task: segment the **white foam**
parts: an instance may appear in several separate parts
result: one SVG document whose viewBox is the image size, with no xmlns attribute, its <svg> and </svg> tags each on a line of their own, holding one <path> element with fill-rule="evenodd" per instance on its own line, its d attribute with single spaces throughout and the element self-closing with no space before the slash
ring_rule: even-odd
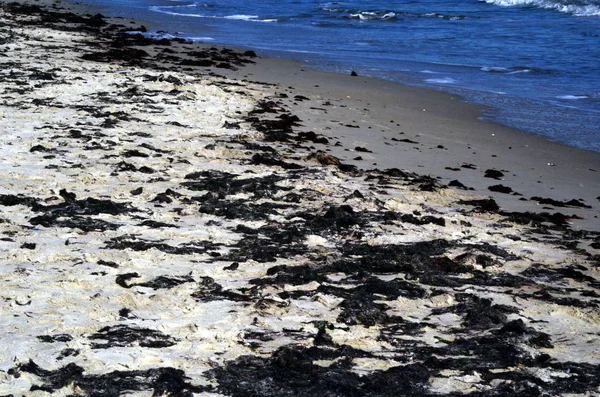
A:
<svg viewBox="0 0 600 397">
<path fill-rule="evenodd" d="M 450 77 L 446 77 L 442 78 L 438 78 L 428 79 L 424 80 L 428 83 L 441 84 L 453 84 L 457 82 L 456 80 Z"/>
<path fill-rule="evenodd" d="M 203 37 L 200 36 L 196 37 L 187 37 L 185 38 L 194 41 L 214 41 L 215 39 L 211 37 Z"/>
<path fill-rule="evenodd" d="M 245 15 L 242 14 L 238 15 L 232 15 L 221 17 L 225 19 L 238 20 L 244 20 L 246 21 L 255 20 L 259 18 L 257 15 Z M 216 17 L 214 18 L 218 18 L 220 17 Z"/>
<path fill-rule="evenodd" d="M 560 12 L 572 14 L 576 16 L 600 16 L 600 5 L 592 3 L 590 0 L 584 0 L 575 5 L 569 0 L 479 0 L 491 4 L 507 7 L 516 6 L 531 6 L 546 9 L 552 9 Z"/>
<path fill-rule="evenodd" d="M 504 67 L 483 67 L 479 70 L 486 72 L 498 73 L 507 72 L 509 71 L 509 69 Z"/>
<path fill-rule="evenodd" d="M 557 97 L 558 99 L 573 100 L 587 99 L 591 97 L 587 95 L 563 95 Z"/>
</svg>

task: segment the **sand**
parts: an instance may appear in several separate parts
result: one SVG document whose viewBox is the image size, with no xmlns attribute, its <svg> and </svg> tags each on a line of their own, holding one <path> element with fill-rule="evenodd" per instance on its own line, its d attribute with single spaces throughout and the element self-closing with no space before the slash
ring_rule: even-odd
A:
<svg viewBox="0 0 600 397">
<path fill-rule="evenodd" d="M 600 385 L 598 282 L 599 249 L 597 184 L 598 154 L 564 147 L 479 120 L 481 110 L 446 95 L 367 79 L 308 71 L 293 62 L 255 58 L 253 54 L 179 42 L 135 42 L 97 25 L 101 17 L 80 19 L 2 4 L 0 127 L 2 183 L 0 189 L 0 242 L 1 312 L 0 395 L 186 396 L 377 395 L 593 395 Z M 500 193 L 486 201 L 488 185 L 506 185 L 523 196 Z M 447 187 L 455 178 L 475 191 Z M 502 171 L 498 180 L 484 177 L 486 170 Z M 108 21 L 135 27 L 129 20 Z"/>
</svg>

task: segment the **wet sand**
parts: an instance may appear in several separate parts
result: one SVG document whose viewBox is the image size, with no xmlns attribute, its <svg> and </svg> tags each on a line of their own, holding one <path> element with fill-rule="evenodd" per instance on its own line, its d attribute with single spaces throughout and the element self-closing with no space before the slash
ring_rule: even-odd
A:
<svg viewBox="0 0 600 397">
<path fill-rule="evenodd" d="M 445 95 L 363 78 L 309 71 L 292 62 L 257 58 L 253 53 L 168 40 L 155 41 L 118 34 L 138 22 L 72 15 L 2 3 L 0 126 L 2 181 L 0 189 L 0 242 L 1 312 L 0 395 L 224 395 L 233 396 L 398 395 L 593 395 L 600 388 L 599 254 L 598 211 L 597 154 L 567 148 L 478 120 L 480 110 Z M 492 185 L 508 187 L 522 195 L 488 192 Z M 475 191 L 459 189 L 456 180 Z"/>
<path fill-rule="evenodd" d="M 332 153 L 364 169 L 396 167 L 437 177 L 445 184 L 455 179 L 474 189 L 473 194 L 493 197 L 503 209 L 514 211 L 536 211 L 557 209 L 541 205 L 530 197 L 551 198 L 560 201 L 579 200 L 592 208 L 588 210 L 572 209 L 567 210 L 584 218 L 573 222 L 575 228 L 597 228 L 600 224 L 600 154 L 557 144 L 543 138 L 513 130 L 481 119 L 484 114 L 483 109 L 462 102 L 461 98 L 434 91 L 404 86 L 366 77 L 335 74 L 310 70 L 295 62 L 275 59 L 266 59 L 243 70 L 243 76 L 276 83 L 290 96 L 289 104 L 303 121 L 303 130 L 312 130 L 344 143 L 344 148 L 334 148 Z M 512 188 L 511 194 L 490 191 L 489 186 L 501 185 Z M 496 178 L 484 178 L 486 170 L 499 170 L 504 174 Z M 307 96 L 311 101 L 293 101 L 295 95 Z M 356 152 L 355 147 L 364 147 L 371 152 Z M 328 106 L 321 105 L 330 102 Z"/>
</svg>

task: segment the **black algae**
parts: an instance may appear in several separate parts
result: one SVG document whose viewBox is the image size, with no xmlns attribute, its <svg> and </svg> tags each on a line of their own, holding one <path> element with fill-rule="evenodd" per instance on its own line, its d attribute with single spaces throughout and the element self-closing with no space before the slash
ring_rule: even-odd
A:
<svg viewBox="0 0 600 397">
<path fill-rule="evenodd" d="M 67 228 L 79 229 L 85 232 L 99 231 L 114 230 L 118 229 L 120 225 L 99 219 L 74 215 L 67 219 L 60 216 L 60 213 L 48 213 L 43 215 L 37 216 L 30 219 L 30 223 L 35 226 Z"/>
<path fill-rule="evenodd" d="M 54 335 L 41 335 L 36 337 L 42 342 L 48 343 L 63 342 L 68 342 L 72 340 L 73 339 L 71 335 L 65 334 L 58 334 Z"/>
<path fill-rule="evenodd" d="M 419 364 L 400 366 L 384 371 L 378 371 L 361 376 L 352 370 L 352 356 L 345 355 L 346 351 L 343 347 L 336 350 L 319 347 L 306 348 L 295 346 L 284 346 L 275 351 L 271 357 L 267 358 L 252 356 L 244 356 L 229 362 L 223 367 L 208 371 L 208 375 L 219 383 L 216 391 L 235 397 L 268 397 L 295 396 L 302 397 L 325 396 L 329 397 L 340 396 L 356 397 L 393 396 L 422 396 L 427 393 L 427 382 L 431 374 L 427 368 Z M 314 364 L 315 359 L 340 359 L 328 367 Z"/>
<path fill-rule="evenodd" d="M 458 201 L 458 204 L 473 206 L 475 212 L 498 212 L 500 208 L 497 203 L 493 199 L 489 198 L 490 199 L 472 200 L 462 200 Z"/>
<path fill-rule="evenodd" d="M 508 221 L 523 225 L 531 225 L 540 228 L 547 228 L 547 224 L 559 226 L 561 230 L 565 228 L 570 217 L 561 213 L 556 213 L 552 214 L 545 212 L 541 213 L 521 212 L 500 212 L 504 217 Z"/>
<path fill-rule="evenodd" d="M 363 293 L 359 293 L 343 301 L 340 305 L 342 311 L 336 321 L 346 324 L 353 325 L 361 324 L 367 327 L 373 326 L 377 324 L 387 324 L 392 321 L 402 321 L 399 319 L 392 319 L 386 312 L 389 308 L 387 305 L 373 302 L 373 297 L 369 294 Z"/>
<path fill-rule="evenodd" d="M 268 220 L 273 215 L 277 215 L 281 209 L 286 209 L 290 206 L 274 203 L 249 204 L 247 200 L 243 199 L 231 201 L 220 199 L 211 193 L 198 199 L 200 202 L 199 212 L 201 213 L 213 215 L 230 219 L 257 220 Z"/>
<path fill-rule="evenodd" d="M 264 198 L 270 198 L 277 193 L 281 191 L 289 191 L 294 188 L 288 187 L 281 187 L 276 183 L 289 178 L 279 175 L 273 174 L 260 178 L 251 178 L 239 179 L 237 175 L 215 171 L 205 171 L 186 175 L 185 179 L 192 180 L 194 182 L 185 182 L 181 185 L 192 191 L 207 191 L 222 199 L 229 195 L 233 195 L 241 193 L 252 193 L 255 199 Z"/>
<path fill-rule="evenodd" d="M 411 214 L 404 214 L 399 218 L 403 222 L 418 225 L 435 224 L 439 226 L 447 226 L 444 218 L 432 216 L 417 217 Z"/>
<path fill-rule="evenodd" d="M 115 347 L 133 346 L 138 345 L 142 347 L 157 348 L 162 348 L 172 346 L 176 344 L 176 339 L 164 334 L 160 331 L 136 327 L 131 327 L 124 325 L 117 325 L 102 328 L 97 332 L 89 336 L 89 340 L 100 340 L 106 342 L 98 343 L 92 343 L 91 346 L 94 349 L 105 349 Z"/>
<path fill-rule="evenodd" d="M 431 314 L 441 314 L 450 312 L 458 314 L 463 316 L 463 326 L 469 329 L 482 330 L 501 326 L 507 322 L 507 314 L 518 313 L 518 310 L 512 307 L 504 305 L 494 305 L 490 299 L 484 298 L 480 298 L 474 295 L 466 294 L 456 294 L 455 297 L 459 303 L 448 308 L 434 309 Z"/>
<path fill-rule="evenodd" d="M 484 177 L 489 178 L 500 180 L 504 175 L 504 173 L 500 171 L 491 169 L 489 169 L 485 171 Z"/>
<path fill-rule="evenodd" d="M 493 185 L 488 187 L 488 190 L 495 192 L 503 193 L 505 194 L 509 194 L 513 192 L 512 188 L 502 185 Z"/>
<path fill-rule="evenodd" d="M 142 277 L 137 273 L 125 273 L 117 276 L 115 282 L 123 288 L 131 288 L 137 286 L 151 288 L 155 290 L 160 289 L 170 289 L 185 283 L 195 282 L 192 276 L 160 276 L 150 281 L 141 283 L 127 283 L 132 279 Z"/>
<path fill-rule="evenodd" d="M 294 169 L 300 169 L 305 168 L 298 164 L 286 162 L 280 159 L 273 154 L 266 154 L 256 153 L 252 158 L 251 163 L 257 165 L 278 166 L 282 168 L 287 170 Z"/>
<path fill-rule="evenodd" d="M 6 195 L 2 194 L 4 195 L 0 195 L 0 205 L 5 206 L 12 206 L 21 205 L 31 207 L 37 204 L 37 200 L 33 198 L 27 197 L 20 194 L 18 195 Z"/>
<path fill-rule="evenodd" d="M 43 369 L 30 360 L 28 364 L 20 364 L 12 373 L 25 372 L 38 376 L 43 381 L 42 385 L 33 385 L 31 391 L 39 390 L 51 393 L 68 386 L 72 385 L 82 390 L 89 397 L 115 397 L 138 391 L 152 391 L 154 396 L 185 397 L 192 397 L 194 393 L 202 393 L 209 389 L 191 385 L 183 370 L 167 367 L 136 371 L 115 371 L 103 374 L 96 374 L 84 375 L 84 369 L 73 363 L 53 371 Z"/>
<path fill-rule="evenodd" d="M 560 201 L 549 198 L 544 198 L 535 196 L 530 199 L 538 202 L 541 204 L 547 205 L 551 205 L 557 207 L 573 207 L 588 208 L 592 208 L 591 206 L 587 205 L 576 199 L 572 199 L 568 201 Z"/>
<path fill-rule="evenodd" d="M 193 297 L 197 300 L 203 302 L 208 302 L 218 300 L 228 300 L 240 302 L 244 302 L 251 301 L 253 297 L 256 297 L 255 290 L 248 290 L 243 293 L 239 293 L 229 290 L 224 290 L 221 285 L 217 283 L 210 277 L 202 277 L 198 284 L 200 288 L 191 295 Z"/>
<path fill-rule="evenodd" d="M 146 251 L 151 249 L 155 249 L 167 253 L 177 255 L 181 255 L 200 254 L 204 253 L 208 250 L 216 248 L 219 245 L 206 241 L 199 241 L 197 242 L 184 244 L 178 247 L 173 246 L 163 243 L 143 240 L 131 235 L 125 235 L 123 236 L 116 237 L 108 241 L 105 248 L 121 250 L 128 249 L 136 251 Z"/>
</svg>

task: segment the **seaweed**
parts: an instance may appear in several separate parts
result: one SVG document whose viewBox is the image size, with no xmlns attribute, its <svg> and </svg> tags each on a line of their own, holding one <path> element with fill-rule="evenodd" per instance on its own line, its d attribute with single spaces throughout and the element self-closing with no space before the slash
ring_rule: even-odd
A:
<svg viewBox="0 0 600 397">
<path fill-rule="evenodd" d="M 304 348 L 297 346 L 284 346 L 275 351 L 271 357 L 243 356 L 229 362 L 223 367 L 208 371 L 208 375 L 219 383 L 215 391 L 236 397 L 247 396 L 267 397 L 272 396 L 292 396 L 305 397 L 318 395 L 331 397 L 338 396 L 396 396 L 400 393 L 405 396 L 421 396 L 427 393 L 427 381 L 431 374 L 424 366 L 417 364 L 395 367 L 385 371 L 378 371 L 361 376 L 352 371 L 351 358 L 343 353 L 353 353 L 343 348 L 333 350 L 323 347 Z M 326 359 L 340 358 L 336 363 L 326 367 L 314 364 L 315 359 Z"/>
<path fill-rule="evenodd" d="M 140 278 L 141 276 L 137 273 L 124 273 L 126 274 L 121 274 L 116 277 L 115 282 L 123 288 L 131 288 L 137 286 L 151 288 L 155 290 L 160 289 L 170 289 L 185 283 L 195 282 L 191 276 L 160 276 L 150 281 L 139 283 L 126 284 L 128 281 L 134 278 Z"/>
<path fill-rule="evenodd" d="M 292 175 L 286 177 L 276 174 L 272 174 L 262 177 L 239 179 L 237 175 L 215 171 L 203 171 L 186 175 L 185 179 L 194 181 L 182 183 L 182 186 L 192 191 L 207 191 L 221 199 L 229 195 L 234 195 L 240 193 L 252 193 L 255 199 L 266 198 L 271 198 L 277 193 L 281 191 L 289 191 L 294 189 L 290 187 L 281 187 L 276 183 L 294 176 Z"/>
<path fill-rule="evenodd" d="M 72 336 L 67 334 L 58 334 L 54 335 L 41 335 L 36 337 L 42 342 L 48 343 L 63 342 L 68 342 L 74 339 L 73 338 Z"/>
<path fill-rule="evenodd" d="M 305 168 L 298 164 L 286 162 L 280 159 L 273 154 L 265 154 L 257 153 L 252 157 L 251 162 L 252 164 L 257 165 L 278 166 L 282 168 L 287 170 L 294 169 L 300 169 Z"/>
<path fill-rule="evenodd" d="M 491 299 L 483 298 L 470 294 L 456 294 L 455 299 L 461 303 L 447 308 L 440 308 L 432 310 L 432 314 L 454 313 L 463 315 L 463 325 L 465 328 L 479 330 L 493 328 L 506 323 L 508 318 L 507 314 L 519 313 L 517 309 L 504 305 L 493 305 Z"/>
<path fill-rule="evenodd" d="M 499 212 L 500 208 L 494 199 L 488 198 L 489 199 L 471 200 L 462 200 L 458 201 L 458 204 L 467 205 L 475 207 L 474 212 Z"/>
<path fill-rule="evenodd" d="M 549 198 L 544 198 L 536 196 L 531 198 L 531 200 L 536 201 L 541 204 L 546 204 L 551 205 L 557 207 L 573 207 L 588 208 L 592 208 L 591 206 L 587 205 L 576 199 L 572 199 L 567 201 L 562 201 L 556 200 Z"/>
<path fill-rule="evenodd" d="M 342 311 L 336 321 L 349 325 L 354 325 L 361 324 L 367 327 L 373 326 L 377 324 L 388 324 L 391 322 L 399 322 L 403 319 L 390 316 L 385 312 L 390 308 L 387 305 L 373 302 L 373 296 L 364 292 L 354 294 L 349 298 L 344 300 L 340 305 Z"/>
<path fill-rule="evenodd" d="M 109 222 L 99 219 L 94 219 L 89 217 L 77 216 L 72 216 L 68 219 L 61 219 L 60 213 L 49 213 L 43 215 L 37 216 L 30 219 L 30 224 L 37 226 L 67 228 L 79 229 L 85 232 L 99 231 L 114 230 L 118 229 L 121 225 Z"/>
<path fill-rule="evenodd" d="M 197 300 L 203 302 L 208 302 L 216 300 L 229 300 L 239 302 L 247 302 L 256 297 L 255 292 L 257 291 L 249 290 L 250 294 L 242 294 L 228 290 L 224 290 L 222 286 L 216 282 L 210 277 L 202 277 L 198 284 L 200 288 L 194 292 L 191 296 Z"/>
<path fill-rule="evenodd" d="M 139 239 L 135 236 L 131 235 L 124 235 L 113 238 L 107 242 L 105 248 L 121 250 L 130 249 L 137 251 L 146 251 L 151 249 L 155 249 L 169 254 L 180 255 L 200 254 L 205 253 L 209 250 L 216 248 L 219 245 L 208 241 L 200 241 L 184 244 L 178 247 L 169 245 L 165 243 Z"/>
<path fill-rule="evenodd" d="M 136 327 L 132 327 L 125 325 L 116 325 L 114 326 L 108 326 L 101 329 L 87 338 L 91 340 L 101 340 L 107 342 L 101 343 L 92 343 L 91 346 L 94 349 L 105 349 L 115 347 L 121 347 L 138 345 L 142 347 L 155 348 L 162 348 L 172 346 L 178 342 L 175 339 L 156 330 Z"/>
<path fill-rule="evenodd" d="M 31 360 L 27 363 L 19 365 L 16 369 L 10 371 L 14 376 L 20 372 L 30 373 L 39 377 L 44 382 L 41 386 L 37 385 L 32 386 L 31 391 L 40 390 L 52 393 L 67 386 L 72 385 L 82 390 L 87 395 L 91 397 L 111 397 L 123 395 L 128 392 L 143 391 L 153 391 L 153 396 L 186 397 L 192 397 L 194 393 L 200 393 L 211 389 L 206 387 L 195 386 L 189 383 L 184 371 L 170 367 L 151 368 L 146 370 L 130 371 L 114 371 L 103 374 L 84 374 L 84 368 L 72 363 L 52 371 L 43 369 Z"/>
</svg>

